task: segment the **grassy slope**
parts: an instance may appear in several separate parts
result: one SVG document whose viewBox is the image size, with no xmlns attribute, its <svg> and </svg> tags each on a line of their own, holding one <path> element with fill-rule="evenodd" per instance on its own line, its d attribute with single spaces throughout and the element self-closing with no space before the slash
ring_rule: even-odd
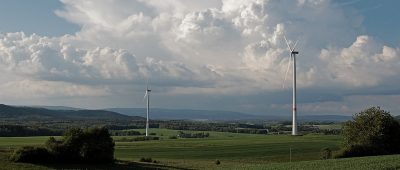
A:
<svg viewBox="0 0 400 170">
<path fill-rule="evenodd" d="M 283 135 L 255 135 L 226 133 L 210 132 L 210 138 L 204 139 L 185 139 L 169 140 L 167 136 L 176 135 L 177 131 L 159 129 L 150 130 L 165 139 L 158 141 L 128 142 L 117 142 L 115 155 L 119 159 L 130 161 L 137 161 L 142 157 L 151 157 L 170 167 L 157 167 L 151 166 L 147 168 L 170 168 L 177 167 L 199 169 L 305 169 L 342 169 L 354 167 L 363 169 L 371 167 L 378 167 L 372 169 L 383 169 L 381 167 L 393 167 L 400 166 L 400 156 L 389 156 L 335 160 L 321 161 L 308 161 L 319 159 L 321 147 L 330 147 L 334 149 L 338 149 L 341 139 L 337 136 L 309 135 L 295 137 Z M 0 149 L 7 149 L 25 145 L 38 145 L 43 144 L 47 137 L 32 137 L 28 138 L 0 138 Z M 26 169 L 43 169 L 43 166 L 39 166 L 27 164 L 13 164 L 5 160 L 4 152 L 0 154 L 0 166 L 9 169 L 21 168 Z M 292 161 L 301 161 L 303 162 L 289 163 L 284 163 L 289 161 L 289 148 L 292 147 Z M 134 166 L 144 168 L 140 163 L 128 166 L 115 168 L 125 168 Z M 214 162 L 217 159 L 221 161 L 221 165 L 216 166 Z M 113 167 L 108 167 L 105 169 L 113 169 Z M 114 137 L 117 139 L 123 137 Z"/>
<path fill-rule="evenodd" d="M 149 157 L 173 165 L 181 167 L 202 169 L 207 168 L 217 159 L 232 166 L 257 164 L 261 163 L 284 162 L 289 161 L 289 155 L 290 147 L 292 147 L 292 160 L 295 161 L 319 159 L 319 153 L 322 148 L 326 147 L 330 147 L 338 150 L 340 138 L 337 136 L 332 136 L 310 135 L 295 137 L 283 135 L 271 135 L 267 136 L 263 135 L 235 134 L 227 133 L 210 132 L 210 138 L 204 139 L 185 139 L 138 142 L 121 142 L 117 143 L 116 156 L 121 159 L 128 160 L 137 160 L 142 157 Z M 168 136 L 177 133 L 169 130 L 151 130 L 154 132 Z"/>
<path fill-rule="evenodd" d="M 307 161 L 288 163 L 275 163 L 268 165 L 256 165 L 244 167 L 246 169 L 266 169 L 264 170 L 273 169 L 286 169 L 297 170 L 307 169 L 330 170 L 393 170 L 400 169 L 400 155 L 389 155 L 385 156 L 363 157 L 355 158 L 337 159 L 327 160 Z M 237 168 L 240 169 L 240 167 Z"/>
</svg>

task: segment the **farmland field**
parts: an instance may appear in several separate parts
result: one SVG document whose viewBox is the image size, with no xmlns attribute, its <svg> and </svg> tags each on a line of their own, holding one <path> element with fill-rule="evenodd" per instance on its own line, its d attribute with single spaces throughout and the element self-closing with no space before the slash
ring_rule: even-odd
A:
<svg viewBox="0 0 400 170">
<path fill-rule="evenodd" d="M 271 135 L 262 135 L 240 134 L 209 132 L 211 137 L 203 139 L 184 139 L 138 142 L 122 142 L 117 144 L 117 150 L 116 154 L 117 158 L 127 160 L 137 160 L 142 157 L 150 157 L 157 160 L 181 167 L 192 168 L 208 168 L 217 159 L 221 161 L 221 164 L 228 166 L 261 164 L 276 162 L 286 162 L 290 161 L 290 148 L 292 148 L 292 161 L 311 160 L 319 159 L 320 155 L 320 150 L 325 147 L 329 147 L 333 149 L 338 149 L 340 142 L 340 137 L 336 136 L 309 135 L 303 136 Z M 170 135 L 177 133 L 169 130 L 157 130 L 156 134 Z"/>
<path fill-rule="evenodd" d="M 363 169 L 370 167 L 377 167 L 375 169 L 396 168 L 400 167 L 400 156 L 391 156 L 373 157 L 319 161 L 311 161 L 320 159 L 320 149 L 328 147 L 334 150 L 339 149 L 341 137 L 333 135 L 315 135 L 311 134 L 302 136 L 241 134 L 217 132 L 209 132 L 211 137 L 200 139 L 169 139 L 169 136 L 176 135 L 177 131 L 161 129 L 150 129 L 162 139 L 156 141 L 124 142 L 116 142 L 116 148 L 115 155 L 117 159 L 129 162 L 138 162 L 141 157 L 148 157 L 158 161 L 160 166 L 156 166 L 152 168 L 180 169 L 184 168 L 189 169 L 333 169 L 343 169 L 347 168 L 351 169 L 363 167 Z M 7 151 L 19 146 L 28 145 L 42 145 L 48 137 L 24 137 L 16 138 L 4 137 L 0 139 L 0 164 L 8 164 L 1 167 L 11 167 L 9 169 L 23 168 L 30 169 L 42 169 L 47 167 L 26 164 L 13 164 L 7 161 Z M 113 137 L 118 141 L 125 137 Z M 220 165 L 215 164 L 216 159 L 220 161 Z M 292 157 L 290 161 L 290 149 L 292 153 Z M 189 133 L 197 133 L 192 131 Z"/>
</svg>

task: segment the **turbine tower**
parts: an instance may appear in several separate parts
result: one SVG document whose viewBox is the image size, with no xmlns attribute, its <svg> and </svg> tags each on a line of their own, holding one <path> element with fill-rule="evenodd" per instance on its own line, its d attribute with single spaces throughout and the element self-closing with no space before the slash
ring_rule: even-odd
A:
<svg viewBox="0 0 400 170">
<path fill-rule="evenodd" d="M 150 93 L 151 91 L 148 86 L 148 81 L 146 84 L 146 89 L 144 97 L 144 99 L 147 99 L 147 103 L 146 114 L 147 115 L 146 118 L 146 136 L 148 136 L 149 122 L 149 111 L 150 107 L 149 109 L 150 103 Z"/>
<path fill-rule="evenodd" d="M 287 40 L 285 36 L 284 38 L 286 43 L 288 47 L 288 49 L 290 53 L 290 57 L 287 70 L 285 76 L 283 87 L 284 88 L 285 83 L 290 66 L 290 63 L 292 59 L 293 61 L 293 97 L 292 116 L 292 135 L 296 136 L 297 134 L 298 136 L 297 123 L 297 113 L 296 94 L 296 55 L 300 53 L 297 51 L 295 51 L 296 46 L 298 41 L 296 41 L 292 48 L 291 46 Z"/>
</svg>

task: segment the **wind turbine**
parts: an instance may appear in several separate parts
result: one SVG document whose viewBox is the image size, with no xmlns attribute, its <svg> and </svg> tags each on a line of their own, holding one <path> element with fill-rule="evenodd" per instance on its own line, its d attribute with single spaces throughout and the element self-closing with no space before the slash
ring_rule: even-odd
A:
<svg viewBox="0 0 400 170">
<path fill-rule="evenodd" d="M 151 89 L 149 89 L 148 82 L 147 80 L 146 85 L 146 89 L 144 97 L 144 99 L 147 99 L 147 105 L 146 114 L 147 112 L 146 116 L 147 114 L 146 121 L 146 136 L 148 136 L 149 122 L 149 111 L 150 107 L 149 109 L 150 103 L 150 95 Z"/>
<path fill-rule="evenodd" d="M 299 53 L 298 51 L 295 51 L 296 46 L 298 41 L 297 40 L 291 48 L 291 46 L 287 40 L 285 36 L 284 37 L 285 41 L 288 47 L 288 49 L 290 53 L 290 57 L 283 85 L 283 89 L 285 84 L 285 83 L 290 66 L 291 62 L 292 59 L 293 61 L 293 97 L 292 116 L 292 135 L 298 135 L 297 124 L 297 116 L 296 97 L 296 54 L 300 54 Z"/>
</svg>

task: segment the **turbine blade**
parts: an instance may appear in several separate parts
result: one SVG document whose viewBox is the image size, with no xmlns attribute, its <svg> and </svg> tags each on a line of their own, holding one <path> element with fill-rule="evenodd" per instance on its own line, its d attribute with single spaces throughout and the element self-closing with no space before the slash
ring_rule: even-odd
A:
<svg viewBox="0 0 400 170">
<path fill-rule="evenodd" d="M 285 84 L 287 77 L 291 64 L 292 56 L 290 56 L 288 66 L 286 71 L 284 80 L 282 88 L 284 89 L 285 88 Z"/>
<path fill-rule="evenodd" d="M 148 78 L 146 78 L 146 90 L 150 89 L 148 87 Z M 147 91 L 146 92 L 147 94 Z"/>
<path fill-rule="evenodd" d="M 286 36 L 284 36 L 285 41 L 288 47 L 288 49 L 291 53 L 292 51 L 292 50 L 289 43 L 286 38 Z"/>
<path fill-rule="evenodd" d="M 146 90 L 143 100 L 145 100 L 148 94 L 147 90 Z"/>
<path fill-rule="evenodd" d="M 297 45 L 299 40 L 296 40 L 296 41 L 292 49 L 292 51 L 294 51 Z"/>
</svg>

